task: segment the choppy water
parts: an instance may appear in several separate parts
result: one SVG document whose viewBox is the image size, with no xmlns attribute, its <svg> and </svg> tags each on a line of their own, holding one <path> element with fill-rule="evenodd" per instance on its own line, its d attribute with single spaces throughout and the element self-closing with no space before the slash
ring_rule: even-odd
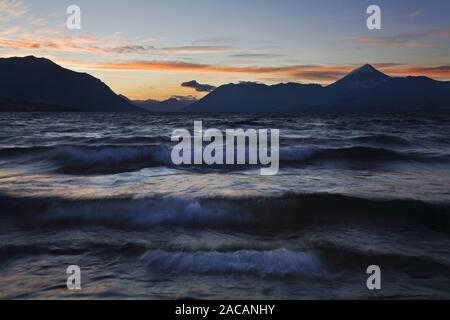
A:
<svg viewBox="0 0 450 320">
<path fill-rule="evenodd" d="M 244 115 L 187 115 L 39 114 L 5 114 L 0 114 L 0 298 L 137 298 L 141 299 L 208 298 L 280 299 L 325 298 L 450 298 L 450 116 L 397 115 L 347 116 Z M 216 167 L 201 166 L 174 167 L 170 160 L 172 130 L 179 128 L 193 129 L 193 120 L 202 120 L 205 128 L 272 128 L 281 130 L 280 173 L 276 176 L 259 176 L 259 168 L 246 166 Z M 82 268 L 82 292 L 69 293 L 65 287 L 67 266 L 75 264 Z M 370 293 L 366 288 L 366 268 L 374 263 L 382 268 L 382 291 Z"/>
</svg>

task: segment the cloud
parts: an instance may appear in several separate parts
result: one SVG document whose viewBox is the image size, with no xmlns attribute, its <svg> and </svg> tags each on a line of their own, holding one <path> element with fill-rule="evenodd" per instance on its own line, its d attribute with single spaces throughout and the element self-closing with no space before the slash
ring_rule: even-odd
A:
<svg viewBox="0 0 450 320">
<path fill-rule="evenodd" d="M 157 54 L 206 54 L 226 52 L 231 50 L 231 47 L 219 46 L 191 46 L 169 47 L 165 47 L 159 48 L 154 46 L 132 45 L 127 45 L 123 46 L 117 47 L 107 51 L 114 51 L 118 53 L 129 53 L 140 54 L 144 53 Z"/>
<path fill-rule="evenodd" d="M 216 87 L 211 85 L 205 84 L 201 84 L 196 81 L 197 80 L 193 80 L 191 81 L 182 83 L 181 86 L 191 88 L 198 92 L 210 92 L 217 88 Z"/>
<path fill-rule="evenodd" d="M 225 44 L 241 42 L 242 40 L 241 38 L 237 37 L 205 37 L 207 38 L 203 38 L 195 40 L 194 43 L 199 44 L 211 44 L 215 45 L 220 44 Z"/>
<path fill-rule="evenodd" d="M 422 36 L 427 37 L 427 36 L 445 38 L 450 38 L 450 29 L 433 29 L 422 34 Z"/>
<path fill-rule="evenodd" d="M 18 0 L 0 0 L 0 22 L 7 22 L 13 19 L 18 18 L 23 16 L 29 11 L 29 7 L 25 5 L 22 1 Z"/>
<path fill-rule="evenodd" d="M 336 66 L 313 65 L 298 65 L 279 67 L 258 67 L 254 66 L 244 67 L 221 66 L 182 62 L 178 61 L 132 61 L 130 62 L 108 63 L 80 63 L 74 62 L 68 66 L 83 70 L 131 71 L 154 72 L 182 72 L 202 74 L 236 74 L 236 78 L 243 74 L 253 76 L 257 79 L 272 79 L 272 83 L 277 79 L 284 81 L 318 82 L 324 84 L 330 83 L 339 79 L 363 64 L 335 65 Z M 450 79 L 450 67 L 447 65 L 426 67 L 428 66 L 415 66 L 399 63 L 391 62 L 372 64 L 377 68 L 386 73 L 393 76 L 428 76 L 440 80 L 446 80 Z"/>
<path fill-rule="evenodd" d="M 0 29 L 0 49 L 5 49 L 15 54 L 19 51 L 24 51 L 28 54 L 35 54 L 52 52 L 71 53 L 81 53 L 96 54 L 103 53 L 104 49 L 97 45 L 98 39 L 90 37 L 69 37 L 65 36 L 64 29 L 53 26 L 47 24 L 47 20 L 43 18 L 35 17 L 31 14 L 29 6 L 25 5 L 23 1 L 15 0 L 0 0 L 0 23 L 5 22 Z M 14 24 L 9 22 L 13 20 Z"/>
<path fill-rule="evenodd" d="M 446 28 L 440 29 L 432 29 L 427 31 L 416 33 L 403 34 L 391 36 L 379 37 L 375 37 L 371 36 L 361 37 L 352 39 L 358 43 L 381 48 L 433 48 L 441 47 L 443 45 L 442 40 L 446 40 L 450 38 L 450 29 Z"/>
<path fill-rule="evenodd" d="M 280 54 L 272 54 L 268 53 L 268 54 L 263 53 L 259 54 L 255 53 L 244 53 L 240 54 L 234 54 L 230 56 L 234 58 L 245 59 L 268 59 L 284 57 L 284 55 Z"/>
<path fill-rule="evenodd" d="M 435 79 L 446 80 L 450 80 L 450 65 L 442 65 L 440 66 L 425 67 L 415 66 L 411 66 L 403 68 L 395 69 L 389 71 L 390 74 L 396 76 L 407 76 L 411 75 L 420 76 L 427 76 Z"/>
<path fill-rule="evenodd" d="M 158 61 L 134 61 L 111 63 L 96 63 L 85 65 L 86 69 L 117 71 L 132 71 L 155 72 L 186 72 L 195 73 L 218 74 L 224 73 L 229 74 L 243 74 L 260 76 L 261 75 L 280 76 L 296 80 L 301 79 L 322 81 L 327 80 L 335 80 L 344 75 L 356 67 L 355 65 L 349 66 L 328 66 L 306 65 L 301 65 L 274 67 L 263 67 L 251 66 L 245 67 L 225 66 L 211 65 L 196 63 L 192 63 L 177 61 Z"/>
<path fill-rule="evenodd" d="M 375 64 L 371 64 L 376 68 L 380 68 L 384 69 L 389 68 L 393 68 L 402 66 L 406 66 L 405 65 L 404 63 L 373 63 Z"/>
<path fill-rule="evenodd" d="M 277 70 L 281 70 L 283 68 L 268 68 L 246 67 L 239 67 L 219 66 L 196 63 L 191 63 L 179 61 L 162 61 L 154 60 L 152 61 L 134 61 L 111 63 L 99 63 L 90 65 L 91 69 L 108 70 L 139 71 L 164 71 L 187 72 L 210 73 L 251 73 L 258 74 L 271 73 Z"/>
<path fill-rule="evenodd" d="M 357 39 L 358 43 L 367 45 L 380 48 L 417 48 L 415 49 L 424 48 L 432 48 L 438 45 L 433 43 L 428 43 L 398 38 L 376 37 L 361 37 Z"/>
<path fill-rule="evenodd" d="M 345 69 L 341 71 L 323 71 L 325 70 L 302 71 L 291 74 L 297 78 L 309 79 L 313 79 L 319 81 L 331 81 L 336 80 L 346 75 L 350 70 L 349 69 Z"/>
<path fill-rule="evenodd" d="M 231 47 L 223 45 L 195 45 L 164 47 L 156 47 L 147 39 L 126 39 L 120 36 L 91 38 L 73 37 L 67 37 L 64 29 L 57 27 L 48 25 L 46 19 L 40 18 L 36 18 L 31 14 L 29 6 L 25 5 L 23 1 L 19 0 L 0 0 L 0 49 L 8 49 L 11 51 L 23 50 L 30 54 L 48 53 L 50 51 L 64 53 L 92 54 L 101 55 L 107 57 L 116 56 L 120 54 L 139 55 L 152 55 L 164 57 L 169 56 L 212 54 L 232 51 Z M 13 25 L 8 22 L 13 20 L 17 20 Z"/>
<path fill-rule="evenodd" d="M 408 13 L 408 16 L 412 18 L 414 18 L 420 16 L 423 12 L 423 10 L 418 10 Z"/>
<path fill-rule="evenodd" d="M 63 52 L 82 53 L 94 53 L 98 54 L 104 51 L 100 48 L 95 46 L 89 45 L 96 40 L 95 39 L 86 37 L 80 37 L 76 38 L 56 38 L 52 39 L 48 38 L 37 41 L 24 40 L 0 39 L 0 48 L 4 49 L 23 50 L 34 50 L 57 51 Z"/>
<path fill-rule="evenodd" d="M 186 96 L 175 95 L 170 97 L 173 99 L 177 99 L 176 100 L 184 102 L 191 103 L 198 100 L 197 99 L 196 97 L 190 95 Z"/>
<path fill-rule="evenodd" d="M 59 33 L 49 28 L 42 27 L 29 30 L 21 26 L 13 26 L 15 27 L 4 28 L 0 30 L 0 49 L 23 50 L 48 51 L 57 51 L 63 53 L 75 53 L 100 54 L 104 56 L 114 56 L 119 54 L 142 55 L 168 56 L 187 55 L 193 55 L 221 53 L 231 51 L 231 47 L 219 46 L 190 46 L 168 47 L 158 47 L 150 45 L 140 44 L 126 44 L 117 46 L 117 42 L 122 41 L 119 39 L 97 38 L 87 37 L 66 37 Z"/>
</svg>

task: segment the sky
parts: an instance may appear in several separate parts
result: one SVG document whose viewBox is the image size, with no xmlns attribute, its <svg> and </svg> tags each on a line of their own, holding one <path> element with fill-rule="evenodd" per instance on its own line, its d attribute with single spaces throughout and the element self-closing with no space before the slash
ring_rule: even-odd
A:
<svg viewBox="0 0 450 320">
<path fill-rule="evenodd" d="M 132 0 L 125 1 L 87 0 L 0 0 L 0 57 L 23 56 L 31 55 L 48 58 L 64 67 L 98 77 L 116 92 L 132 99 L 154 99 L 161 100 L 176 96 L 201 98 L 213 87 L 232 82 L 255 81 L 270 84 L 285 82 L 316 83 L 328 85 L 360 65 L 370 63 L 391 76 L 424 75 L 441 80 L 450 80 L 450 0 L 317 0 L 313 1 L 287 0 Z M 381 9 L 381 30 L 369 30 L 366 25 L 367 7 L 376 3 Z M 81 30 L 69 30 L 65 23 L 69 16 L 65 11 L 72 4 L 81 8 Z"/>
</svg>

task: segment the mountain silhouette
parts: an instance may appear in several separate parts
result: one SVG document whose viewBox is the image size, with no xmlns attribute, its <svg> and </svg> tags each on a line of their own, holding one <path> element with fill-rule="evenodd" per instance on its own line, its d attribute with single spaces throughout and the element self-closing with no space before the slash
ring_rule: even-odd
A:
<svg viewBox="0 0 450 320">
<path fill-rule="evenodd" d="M 281 84 L 271 86 L 258 83 L 245 82 L 237 84 L 229 84 L 221 86 L 205 97 L 187 108 L 187 111 L 200 112 L 278 112 L 293 111 L 299 108 L 310 105 L 314 105 L 316 96 L 318 97 L 323 88 L 318 85 L 305 85 L 293 83 Z"/>
<path fill-rule="evenodd" d="M 143 111 L 116 94 L 106 85 L 98 79 L 88 74 L 75 72 L 64 68 L 47 59 L 30 56 L 22 58 L 17 57 L 0 59 L 0 110 L 31 111 L 79 111 L 102 112 L 134 112 Z"/>
<path fill-rule="evenodd" d="M 158 112 L 165 113 L 180 112 L 184 111 L 184 109 L 196 101 L 191 98 L 181 97 L 173 97 L 163 101 L 153 100 L 154 99 L 145 100 L 141 100 L 129 101 L 139 107 L 151 112 Z"/>
<path fill-rule="evenodd" d="M 256 83 L 249 83 L 229 84 L 221 86 L 202 99 L 188 107 L 185 111 L 192 112 L 344 112 L 418 112 L 422 111 L 433 112 L 450 111 L 450 82 L 437 81 L 426 77 L 410 77 L 400 78 L 390 77 L 367 64 L 350 72 L 350 73 L 329 86 L 311 85 L 293 83 L 273 85 L 272 86 Z"/>
<path fill-rule="evenodd" d="M 371 88 L 375 86 L 387 84 L 392 78 L 385 74 L 379 71 L 372 66 L 367 64 L 363 66 L 354 70 L 344 77 L 331 85 L 329 86 L 332 88 L 348 89 L 352 89 Z"/>
</svg>

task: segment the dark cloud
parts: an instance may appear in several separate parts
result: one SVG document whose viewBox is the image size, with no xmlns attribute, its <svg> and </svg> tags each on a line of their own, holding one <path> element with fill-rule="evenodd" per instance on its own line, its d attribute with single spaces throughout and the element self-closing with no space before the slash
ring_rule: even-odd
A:
<svg viewBox="0 0 450 320">
<path fill-rule="evenodd" d="M 194 89 L 198 92 L 210 92 L 217 88 L 216 87 L 211 85 L 205 84 L 201 84 L 196 81 L 197 80 L 193 80 L 191 81 L 182 83 L 181 85 L 182 87 L 186 87 Z"/>
</svg>

